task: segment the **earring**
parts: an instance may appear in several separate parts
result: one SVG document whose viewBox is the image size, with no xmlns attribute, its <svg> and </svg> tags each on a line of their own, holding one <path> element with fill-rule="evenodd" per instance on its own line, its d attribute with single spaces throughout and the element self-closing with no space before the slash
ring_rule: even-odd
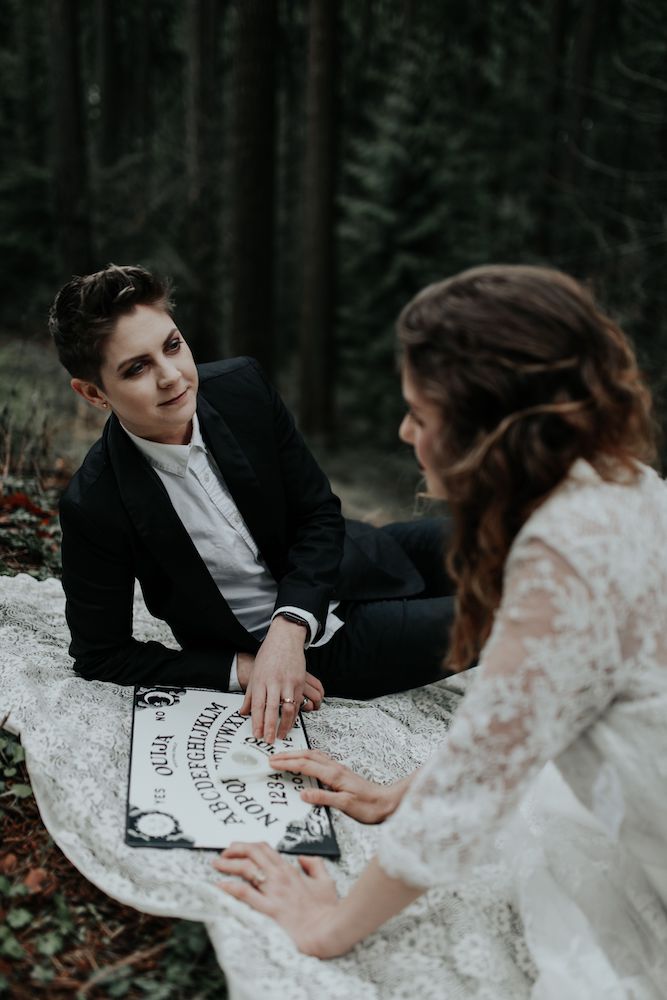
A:
<svg viewBox="0 0 667 1000">
<path fill-rule="evenodd" d="M 102 404 L 104 408 L 108 408 L 109 405 L 108 402 L 104 401 Z"/>
</svg>

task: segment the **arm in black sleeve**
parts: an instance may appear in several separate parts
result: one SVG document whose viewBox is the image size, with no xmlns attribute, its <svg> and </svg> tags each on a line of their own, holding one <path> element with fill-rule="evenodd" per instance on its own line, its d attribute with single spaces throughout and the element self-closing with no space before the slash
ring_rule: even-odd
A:
<svg viewBox="0 0 667 1000">
<path fill-rule="evenodd" d="M 121 531 L 103 523 L 93 523 L 80 505 L 64 497 L 61 503 L 63 585 L 66 597 L 66 615 L 71 634 L 70 654 L 75 660 L 75 669 L 82 677 L 125 685 L 203 686 L 227 690 L 231 665 L 235 650 L 223 646 L 203 649 L 172 650 L 155 641 L 141 642 L 133 637 L 133 602 L 135 575 L 130 541 Z"/>
<path fill-rule="evenodd" d="M 342 555 L 345 530 L 338 497 L 332 491 L 328 480 L 308 448 L 296 427 L 292 416 L 273 387 L 266 381 L 260 367 L 256 365 L 270 393 L 273 412 L 274 425 L 286 502 L 289 542 L 286 570 L 279 582 L 276 608 L 287 605 L 298 607 L 313 614 L 323 628 L 329 602 L 337 582 Z"/>
</svg>

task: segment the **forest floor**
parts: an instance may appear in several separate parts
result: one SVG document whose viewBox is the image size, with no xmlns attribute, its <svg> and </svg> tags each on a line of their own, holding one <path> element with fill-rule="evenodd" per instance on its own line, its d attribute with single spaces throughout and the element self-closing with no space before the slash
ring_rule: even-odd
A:
<svg viewBox="0 0 667 1000">
<path fill-rule="evenodd" d="M 153 917 L 115 902 L 84 879 L 59 850 L 42 824 L 19 741 L 3 729 L 0 721 L 0 995 L 23 1000 L 43 997 L 52 1000 L 97 1000 L 120 997 L 136 1000 L 221 1000 L 226 994 L 223 976 L 202 924 Z M 0 575 L 28 572 L 40 579 L 60 574 L 60 536 L 57 514 L 58 497 L 102 425 L 94 411 L 76 400 L 48 344 L 0 336 L 0 548 Z M 345 515 L 379 523 L 414 515 L 413 494 L 417 479 L 413 463 L 405 452 L 384 453 L 365 447 L 314 450 L 342 500 Z"/>
</svg>

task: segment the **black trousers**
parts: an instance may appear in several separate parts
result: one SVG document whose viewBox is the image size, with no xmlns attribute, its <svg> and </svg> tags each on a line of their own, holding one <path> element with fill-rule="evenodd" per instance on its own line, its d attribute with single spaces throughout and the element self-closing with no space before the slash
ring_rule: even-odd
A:
<svg viewBox="0 0 667 1000">
<path fill-rule="evenodd" d="M 346 602 L 336 612 L 345 623 L 326 645 L 306 650 L 307 669 L 321 679 L 327 695 L 364 699 L 428 684 L 445 676 L 442 666 L 454 613 L 454 587 L 444 568 L 444 556 L 449 530 L 449 521 L 433 518 L 389 524 L 381 529 L 391 534 L 410 558 L 424 579 L 425 586 L 422 592 L 408 599 L 365 602 Z"/>
</svg>

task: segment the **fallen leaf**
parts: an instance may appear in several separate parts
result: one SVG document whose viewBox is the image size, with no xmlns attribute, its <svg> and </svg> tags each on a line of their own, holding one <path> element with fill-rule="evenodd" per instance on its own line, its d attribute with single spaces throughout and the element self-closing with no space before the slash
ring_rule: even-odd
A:
<svg viewBox="0 0 667 1000">
<path fill-rule="evenodd" d="M 22 799 L 26 798 L 32 795 L 32 790 L 30 785 L 19 783 L 11 786 L 7 794 L 11 794 L 17 798 Z"/>
<path fill-rule="evenodd" d="M 6 918 L 7 924 L 14 929 L 19 929 L 26 926 L 32 922 L 32 915 L 30 911 L 24 908 L 17 908 L 9 911 Z"/>
<path fill-rule="evenodd" d="M 0 504 L 3 510 L 11 512 L 18 509 L 22 509 L 37 517 L 41 517 L 48 516 L 48 513 L 43 510 L 35 504 L 25 492 L 16 492 L 0 499 Z"/>
<path fill-rule="evenodd" d="M 50 931 L 38 937 L 36 947 L 38 952 L 46 956 L 50 957 L 58 953 L 61 949 L 63 945 L 63 937 L 55 931 Z"/>
<path fill-rule="evenodd" d="M 0 859 L 0 872 L 5 873 L 11 873 L 16 868 L 18 861 L 17 857 L 14 853 L 9 853 Z"/>
<path fill-rule="evenodd" d="M 23 883 L 30 893 L 36 893 L 42 891 L 44 882 L 48 879 L 48 873 L 46 869 L 40 868 L 33 868 L 28 873 Z"/>
<path fill-rule="evenodd" d="M 20 959 L 24 957 L 25 953 L 23 948 L 13 934 L 6 932 L 0 941 L 0 954 L 13 959 Z"/>
</svg>

